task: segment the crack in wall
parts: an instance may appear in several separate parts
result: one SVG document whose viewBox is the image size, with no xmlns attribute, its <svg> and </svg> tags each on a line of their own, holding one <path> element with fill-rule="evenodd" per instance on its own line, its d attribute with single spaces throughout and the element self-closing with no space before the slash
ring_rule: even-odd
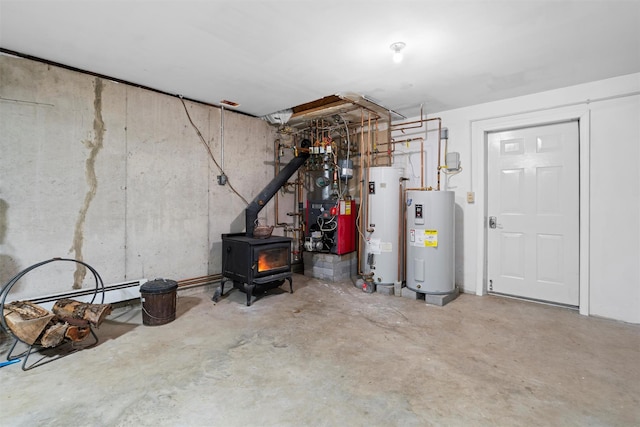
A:
<svg viewBox="0 0 640 427">
<path fill-rule="evenodd" d="M 89 188 L 85 195 L 84 202 L 76 222 L 72 247 L 70 248 L 69 253 L 74 253 L 74 258 L 83 262 L 83 256 L 84 226 L 90 205 L 97 192 L 98 184 L 97 177 L 95 171 L 95 164 L 98 153 L 102 149 L 104 140 L 105 126 L 102 116 L 102 100 L 103 84 L 102 79 L 96 77 L 94 92 L 94 119 L 93 123 L 94 137 L 93 141 L 89 140 L 81 141 L 90 150 L 89 155 L 85 163 L 85 175 Z M 76 264 L 76 269 L 74 273 L 74 278 L 73 289 L 80 289 L 82 286 L 82 282 L 86 276 L 86 267 L 80 264 Z"/>
</svg>

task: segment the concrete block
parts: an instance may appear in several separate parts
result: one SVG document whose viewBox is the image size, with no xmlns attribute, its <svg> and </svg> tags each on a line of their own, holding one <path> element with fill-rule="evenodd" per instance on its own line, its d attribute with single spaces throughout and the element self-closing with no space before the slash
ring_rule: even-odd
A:
<svg viewBox="0 0 640 427">
<path fill-rule="evenodd" d="M 402 296 L 402 288 L 403 290 L 402 282 L 400 281 L 394 283 L 394 295 L 400 297 Z"/>
<path fill-rule="evenodd" d="M 314 277 L 321 278 L 323 278 L 330 277 L 332 272 L 330 269 L 323 268 L 314 266 L 312 270 Z"/>
<path fill-rule="evenodd" d="M 441 306 L 443 306 L 457 298 L 459 294 L 458 288 L 456 288 L 454 293 L 443 295 L 433 295 L 425 294 L 425 300 L 426 304 Z"/>
<path fill-rule="evenodd" d="M 349 280 L 353 276 L 357 276 L 357 254 L 354 252 L 343 255 L 337 255 L 328 253 L 308 252 L 303 252 L 304 270 L 304 274 L 309 277 L 319 278 L 324 280 L 339 281 Z"/>
<path fill-rule="evenodd" d="M 387 285 L 377 284 L 376 287 L 376 292 L 383 295 L 389 296 L 393 296 L 394 294 L 394 286 L 392 285 Z"/>
<path fill-rule="evenodd" d="M 412 290 L 407 287 L 403 287 L 401 293 L 402 297 L 410 299 L 420 300 L 421 299 L 425 299 L 424 294 L 416 292 Z"/>
</svg>

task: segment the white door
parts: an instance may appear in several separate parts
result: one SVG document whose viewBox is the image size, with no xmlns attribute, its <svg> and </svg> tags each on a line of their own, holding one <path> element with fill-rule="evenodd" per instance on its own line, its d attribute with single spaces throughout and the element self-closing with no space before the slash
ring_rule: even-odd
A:
<svg viewBox="0 0 640 427">
<path fill-rule="evenodd" d="M 577 121 L 562 123 L 488 134 L 487 267 L 487 284 L 489 292 L 575 306 L 579 306 L 579 130 Z"/>
</svg>

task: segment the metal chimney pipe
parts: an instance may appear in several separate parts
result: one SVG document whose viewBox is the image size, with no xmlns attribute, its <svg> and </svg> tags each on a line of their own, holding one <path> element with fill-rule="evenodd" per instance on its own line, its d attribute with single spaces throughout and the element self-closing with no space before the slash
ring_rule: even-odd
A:
<svg viewBox="0 0 640 427">
<path fill-rule="evenodd" d="M 252 201 L 245 210 L 246 236 L 253 237 L 258 215 L 258 214 L 277 192 L 298 169 L 305 163 L 309 156 L 309 152 L 299 152 L 297 156 L 292 159 L 279 173 Z M 301 143 L 301 147 L 307 148 L 311 145 L 310 141 L 305 139 Z"/>
</svg>

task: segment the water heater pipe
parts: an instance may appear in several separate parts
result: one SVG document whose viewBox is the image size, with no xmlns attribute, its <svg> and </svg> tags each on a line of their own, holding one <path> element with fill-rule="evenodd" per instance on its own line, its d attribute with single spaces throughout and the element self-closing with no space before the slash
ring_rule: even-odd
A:
<svg viewBox="0 0 640 427">
<path fill-rule="evenodd" d="M 441 163 L 442 119 L 438 117 L 434 118 L 422 119 L 416 121 L 400 123 L 391 126 L 398 128 L 391 130 L 402 131 L 413 127 L 400 127 L 409 124 L 421 123 L 419 127 L 424 123 L 431 121 L 438 121 L 438 150 L 437 173 L 437 182 L 436 189 L 440 191 L 440 177 Z M 423 175 L 424 166 L 423 147 L 424 138 L 420 137 L 418 138 L 411 138 L 400 140 L 392 141 L 393 144 L 404 142 L 409 142 L 417 140 L 421 140 L 421 180 L 420 189 L 425 187 Z"/>
</svg>

